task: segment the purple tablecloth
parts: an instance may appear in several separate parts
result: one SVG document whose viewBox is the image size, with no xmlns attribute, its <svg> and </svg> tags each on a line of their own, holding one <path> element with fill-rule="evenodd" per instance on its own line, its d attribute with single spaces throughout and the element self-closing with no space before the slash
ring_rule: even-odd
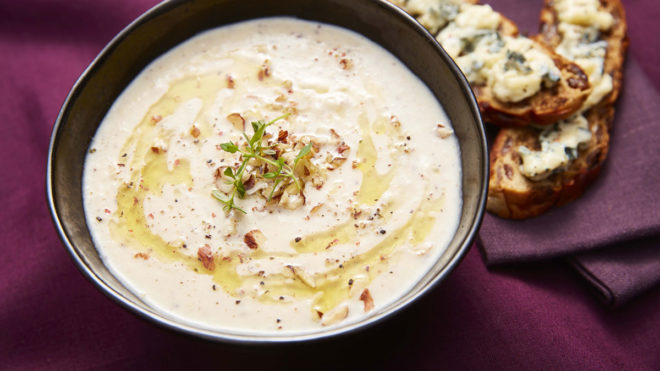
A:
<svg viewBox="0 0 660 371">
<path fill-rule="evenodd" d="M 649 171 L 660 166 L 660 95 L 638 61 L 639 55 L 629 55 L 624 67 L 624 84 L 616 108 L 616 116 L 610 132 L 611 137 L 608 158 L 595 182 L 581 198 L 565 206 L 552 209 L 540 216 L 524 220 L 510 220 L 491 215 L 485 217 L 479 233 L 479 245 L 487 265 L 517 264 L 560 257 L 565 257 L 591 285 L 597 295 L 605 305 L 613 307 L 624 305 L 647 290 L 660 285 L 660 192 L 660 171 Z M 505 14 L 516 14 L 518 23 L 528 29 L 538 28 L 538 20 L 515 7 L 513 3 L 498 2 L 497 8 Z"/>
<path fill-rule="evenodd" d="M 246 348 L 211 343 L 166 331 L 133 316 L 106 298 L 82 277 L 64 250 L 51 223 L 44 197 L 44 176 L 49 135 L 60 105 L 78 76 L 116 32 L 155 2 L 151 0 L 45 1 L 0 1 L 0 168 L 2 175 L 0 198 L 0 233 L 2 245 L 0 264 L 0 369 L 55 369 L 160 367 L 165 368 L 215 367 L 342 368 L 360 365 L 376 368 L 621 369 L 660 369 L 660 290 L 654 289 L 615 312 L 603 308 L 592 296 L 586 284 L 564 262 L 554 261 L 487 270 L 475 247 L 453 274 L 440 286 L 411 308 L 380 326 L 352 336 L 316 344 L 270 348 Z M 656 36 L 660 31 L 660 8 L 656 0 L 626 0 L 631 38 L 630 56 L 636 58 L 656 88 L 660 86 L 660 53 Z M 496 8 L 518 9 L 516 14 L 506 14 L 522 24 L 535 24 L 541 0 L 491 0 Z"/>
</svg>

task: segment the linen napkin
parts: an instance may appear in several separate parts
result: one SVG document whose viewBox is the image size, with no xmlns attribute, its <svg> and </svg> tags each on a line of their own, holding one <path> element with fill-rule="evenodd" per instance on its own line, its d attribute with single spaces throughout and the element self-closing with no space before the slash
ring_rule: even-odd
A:
<svg viewBox="0 0 660 371">
<path fill-rule="evenodd" d="M 658 239 L 651 238 L 627 242 L 626 245 L 598 251 L 584 253 L 569 257 L 569 261 L 582 277 L 588 281 L 600 299 L 611 307 L 617 307 L 656 285 L 660 285 L 660 248 Z"/>
<path fill-rule="evenodd" d="M 597 180 L 579 200 L 531 219 L 520 221 L 507 220 L 491 215 L 485 216 L 480 232 L 480 246 L 487 265 L 524 262 L 566 256 L 579 273 L 591 284 L 607 305 L 618 306 L 646 290 L 660 283 L 660 96 L 635 60 L 628 58 L 624 73 L 624 87 L 616 107 L 617 112 L 611 132 L 610 152 Z"/>
</svg>

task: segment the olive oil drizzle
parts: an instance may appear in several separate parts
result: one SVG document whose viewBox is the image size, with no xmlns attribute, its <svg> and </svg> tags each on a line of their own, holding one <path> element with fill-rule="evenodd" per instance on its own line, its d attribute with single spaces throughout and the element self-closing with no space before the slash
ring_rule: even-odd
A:
<svg viewBox="0 0 660 371">
<path fill-rule="evenodd" d="M 442 199 L 437 199 L 432 202 L 423 202 L 404 225 L 400 227 L 377 244 L 365 252 L 345 261 L 342 265 L 324 274 L 321 282 L 316 287 L 322 294 L 316 297 L 313 304 L 314 310 L 324 313 L 338 305 L 351 296 L 349 278 L 364 276 L 368 278 L 367 282 L 371 282 L 375 276 L 384 272 L 390 257 L 397 247 L 409 243 L 417 243 L 423 241 L 428 235 L 435 223 L 434 213 L 442 203 Z"/>
<path fill-rule="evenodd" d="M 131 165 L 135 170 L 143 166 L 145 157 L 150 151 L 156 138 L 161 137 L 168 140 L 172 134 L 163 129 L 159 122 L 175 113 L 182 103 L 194 98 L 201 99 L 202 105 L 193 123 L 200 131 L 200 137 L 204 138 L 209 136 L 211 132 L 211 125 L 205 120 L 201 120 L 203 113 L 207 111 L 222 84 L 222 78 L 214 73 L 208 75 L 187 77 L 175 82 L 161 98 L 150 107 L 145 115 L 135 128 L 123 146 L 120 153 L 133 153 Z"/>
<path fill-rule="evenodd" d="M 389 171 L 383 174 L 378 174 L 375 165 L 379 156 L 370 134 L 372 131 L 378 134 L 384 133 L 392 138 L 394 134 L 385 121 L 381 120 L 376 122 L 372 127 L 364 114 L 359 117 L 359 123 L 362 139 L 358 147 L 357 156 L 360 162 L 357 168 L 362 174 L 362 182 L 358 194 L 358 202 L 363 205 L 374 205 L 389 187 L 394 176 L 396 166 L 391 167 Z M 357 231 L 350 217 L 347 221 L 327 230 L 303 236 L 300 241 L 291 240 L 290 244 L 298 253 L 320 252 L 335 244 L 344 244 L 356 241 Z M 389 219 L 390 214 L 386 213 L 386 219 Z M 385 209 L 392 205 L 384 205 Z"/>
<path fill-rule="evenodd" d="M 395 173 L 395 167 L 390 168 L 385 174 L 379 174 L 376 168 L 376 164 L 378 157 L 378 153 L 370 134 L 371 127 L 367 118 L 364 114 L 359 117 L 359 124 L 362 135 L 362 139 L 358 147 L 357 157 L 361 160 L 357 168 L 362 172 L 362 183 L 358 195 L 358 202 L 367 205 L 374 205 L 389 187 Z"/>
<path fill-rule="evenodd" d="M 422 202 L 403 226 L 390 233 L 372 248 L 347 260 L 327 271 L 310 275 L 285 267 L 282 272 L 263 275 L 242 275 L 237 272 L 238 266 L 246 261 L 264 259 L 277 255 L 283 258 L 323 251 L 330 242 L 345 243 L 356 241 L 358 233 L 351 220 L 326 231 L 306 236 L 297 243 L 291 242 L 296 254 L 267 254 L 260 250 L 244 252 L 220 252 L 215 254 L 213 270 L 206 269 L 197 257 L 184 252 L 181 244 L 169 243 L 149 229 L 144 208 L 144 200 L 150 195 L 162 194 L 164 185 L 192 187 L 193 183 L 188 160 L 180 159 L 168 165 L 166 154 L 152 151 L 151 146 L 158 140 L 168 142 L 174 136 L 159 126 L 155 119 L 165 119 L 173 114 L 186 101 L 196 98 L 203 102 L 195 120 L 202 138 L 210 135 L 211 127 L 209 123 L 200 120 L 224 84 L 219 74 L 185 78 L 173 84 L 163 97 L 153 104 L 122 147 L 121 153 L 132 153 L 130 168 L 130 182 L 119 187 L 117 191 L 117 209 L 110 227 L 113 238 L 138 251 L 154 254 L 162 262 L 180 264 L 195 272 L 208 275 L 230 295 L 239 296 L 247 292 L 260 301 L 272 303 L 286 302 L 288 298 L 313 298 L 313 309 L 319 313 L 325 313 L 352 296 L 350 278 L 362 277 L 369 282 L 386 269 L 389 258 L 400 245 L 420 243 L 428 236 L 435 222 L 433 214 L 442 208 L 444 200 L 440 198 Z M 363 138 L 358 147 L 359 169 L 362 173 L 363 179 L 357 202 L 366 205 L 373 205 L 389 187 L 394 174 L 394 167 L 384 174 L 378 174 L 375 165 L 379 155 L 369 133 L 371 127 L 365 115 L 358 119 Z M 310 277 L 303 280 L 302 275 Z"/>
<path fill-rule="evenodd" d="M 357 229 L 353 220 L 349 218 L 348 220 L 327 230 L 303 236 L 299 241 L 292 240 L 289 245 L 299 253 L 307 253 L 320 252 L 325 250 L 336 244 L 344 244 L 355 240 L 357 233 Z"/>
</svg>

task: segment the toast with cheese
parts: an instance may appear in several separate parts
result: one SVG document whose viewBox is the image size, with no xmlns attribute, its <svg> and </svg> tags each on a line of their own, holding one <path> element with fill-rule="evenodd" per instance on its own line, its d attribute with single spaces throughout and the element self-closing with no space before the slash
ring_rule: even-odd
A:
<svg viewBox="0 0 660 371">
<path fill-rule="evenodd" d="M 494 87 L 486 85 L 471 84 L 479 105 L 484 121 L 507 127 L 515 126 L 519 127 L 533 124 L 541 126 L 553 124 L 559 120 L 567 118 L 579 110 L 591 91 L 587 76 L 577 64 L 573 63 L 559 55 L 543 44 L 536 42 L 538 38 L 532 38 L 536 43 L 535 47 L 542 49 L 551 59 L 561 73 L 554 86 L 542 89 L 537 93 L 521 101 L 515 102 L 508 102 L 500 100 L 494 93 Z"/>
<path fill-rule="evenodd" d="M 478 4 L 477 0 L 390 0 L 412 15 L 433 34 L 465 74 L 474 92 L 485 120 L 503 126 L 525 126 L 532 122 L 538 125 L 547 125 L 568 117 L 577 111 L 590 93 L 590 87 L 586 76 L 578 66 L 559 55 L 539 41 L 519 35 L 519 30 L 513 22 L 487 5 Z"/>
<path fill-rule="evenodd" d="M 624 60 L 629 41 L 627 34 L 627 27 L 624 8 L 620 0 L 594 0 L 600 3 L 602 14 L 598 15 L 592 15 L 590 20 L 589 14 L 575 10 L 579 14 L 573 14 L 577 19 L 573 22 L 597 28 L 599 23 L 603 23 L 600 28 L 605 28 L 609 22 L 610 27 L 606 29 L 599 29 L 597 35 L 593 34 L 589 35 L 607 44 L 602 67 L 603 71 L 612 78 L 612 90 L 595 103 L 612 104 L 617 100 L 622 83 Z M 567 48 L 562 44 L 567 44 L 566 33 L 571 31 L 567 26 L 562 27 L 556 7 L 557 3 L 562 5 L 562 1 L 552 0 L 544 0 L 544 5 L 541 11 L 540 20 L 541 22 L 539 40 L 543 42 L 550 47 L 561 52 Z M 565 56 L 579 63 L 582 56 L 567 52 Z M 589 74 L 590 82 L 595 79 Z M 598 20 L 592 18 L 606 18 Z M 608 14 L 611 18 L 603 15 Z M 563 0 L 567 2 L 571 0 Z"/>
<path fill-rule="evenodd" d="M 564 169 L 543 179 L 533 180 L 524 175 L 520 170 L 522 158 L 518 147 L 523 146 L 538 152 L 541 148 L 539 137 L 541 130 L 530 127 L 504 128 L 500 130 L 490 150 L 490 171 L 487 210 L 503 218 L 522 219 L 539 215 L 552 207 L 565 204 L 578 198 L 597 176 L 601 167 L 607 156 L 609 147 L 609 128 L 614 116 L 614 109 L 607 104 L 593 108 L 585 117 L 589 125 L 589 129 L 592 134 L 590 139 L 579 151 L 579 156 Z"/>
<path fill-rule="evenodd" d="M 521 219 L 536 216 L 555 206 L 563 205 L 578 198 L 595 179 L 607 156 L 609 149 L 609 132 L 614 116 L 613 104 L 617 97 L 621 86 L 624 57 L 627 45 L 625 13 L 619 0 L 590 0 L 575 2 L 568 0 L 546 0 L 541 16 L 542 22 L 540 39 L 581 65 L 590 78 L 593 89 L 581 108 L 580 113 L 543 130 L 531 127 L 519 128 L 505 128 L 500 130 L 491 148 L 489 189 L 487 210 L 504 218 Z"/>
</svg>

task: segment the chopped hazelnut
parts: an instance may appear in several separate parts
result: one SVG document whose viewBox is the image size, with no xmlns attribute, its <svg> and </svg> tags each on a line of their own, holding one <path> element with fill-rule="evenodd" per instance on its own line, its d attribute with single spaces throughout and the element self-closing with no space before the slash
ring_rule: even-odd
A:
<svg viewBox="0 0 660 371">
<path fill-rule="evenodd" d="M 206 243 L 203 247 L 199 248 L 197 253 L 198 257 L 198 258 L 202 263 L 202 264 L 207 270 L 212 271 L 213 271 L 215 267 L 214 256 L 211 250 L 211 247 L 207 244 Z"/>
<path fill-rule="evenodd" d="M 289 268 L 296 278 L 300 279 L 303 283 L 311 288 L 316 288 L 316 284 L 314 278 L 299 267 L 290 265 L 287 265 L 287 268 Z"/>
<path fill-rule="evenodd" d="M 278 134 L 277 141 L 283 143 L 287 144 L 288 131 L 284 130 L 280 130 Z"/>
<path fill-rule="evenodd" d="M 390 121 L 392 125 L 396 128 L 399 128 L 401 124 L 400 123 L 397 116 L 393 115 L 390 117 Z"/>
<path fill-rule="evenodd" d="M 265 236 L 260 230 L 256 229 L 250 231 L 244 235 L 244 243 L 251 249 L 256 249 L 265 242 Z"/>
<path fill-rule="evenodd" d="M 316 205 L 310 210 L 310 214 L 315 214 L 323 205 L 323 203 L 321 203 Z"/>
<path fill-rule="evenodd" d="M 140 258 L 144 260 L 145 260 L 149 259 L 149 255 L 144 253 L 139 252 L 134 255 L 134 258 Z"/>
<path fill-rule="evenodd" d="M 200 135 L 200 129 L 195 126 L 193 126 L 190 131 L 190 133 L 194 138 L 198 138 Z"/>
<path fill-rule="evenodd" d="M 342 68 L 342 69 L 347 70 L 351 69 L 353 65 L 353 63 L 350 59 L 346 58 L 344 58 L 339 61 L 339 62 Z"/>
<path fill-rule="evenodd" d="M 452 135 L 453 134 L 453 130 L 450 129 L 441 124 L 437 124 L 436 133 L 441 139 L 445 139 Z"/>
<path fill-rule="evenodd" d="M 321 321 L 322 326 L 327 326 L 338 323 L 343 320 L 348 316 L 349 310 L 348 305 L 344 303 L 334 308 L 328 312 L 324 314 L 322 314 Z"/>
<path fill-rule="evenodd" d="M 345 142 L 341 142 L 337 148 L 337 152 L 341 154 L 343 154 L 345 151 L 350 150 L 350 146 L 348 146 Z"/>
<path fill-rule="evenodd" d="M 257 76 L 259 80 L 260 81 L 261 81 L 265 78 L 270 77 L 270 62 L 269 60 L 265 60 L 260 69 Z"/>
<path fill-rule="evenodd" d="M 360 300 L 363 301 L 364 305 L 364 312 L 368 312 L 374 308 L 374 302 L 369 290 L 366 287 L 361 294 L 360 296 Z"/>
<path fill-rule="evenodd" d="M 245 130 L 245 120 L 240 113 L 231 113 L 226 117 L 229 122 L 234 126 L 234 128 L 242 132 Z"/>
</svg>

